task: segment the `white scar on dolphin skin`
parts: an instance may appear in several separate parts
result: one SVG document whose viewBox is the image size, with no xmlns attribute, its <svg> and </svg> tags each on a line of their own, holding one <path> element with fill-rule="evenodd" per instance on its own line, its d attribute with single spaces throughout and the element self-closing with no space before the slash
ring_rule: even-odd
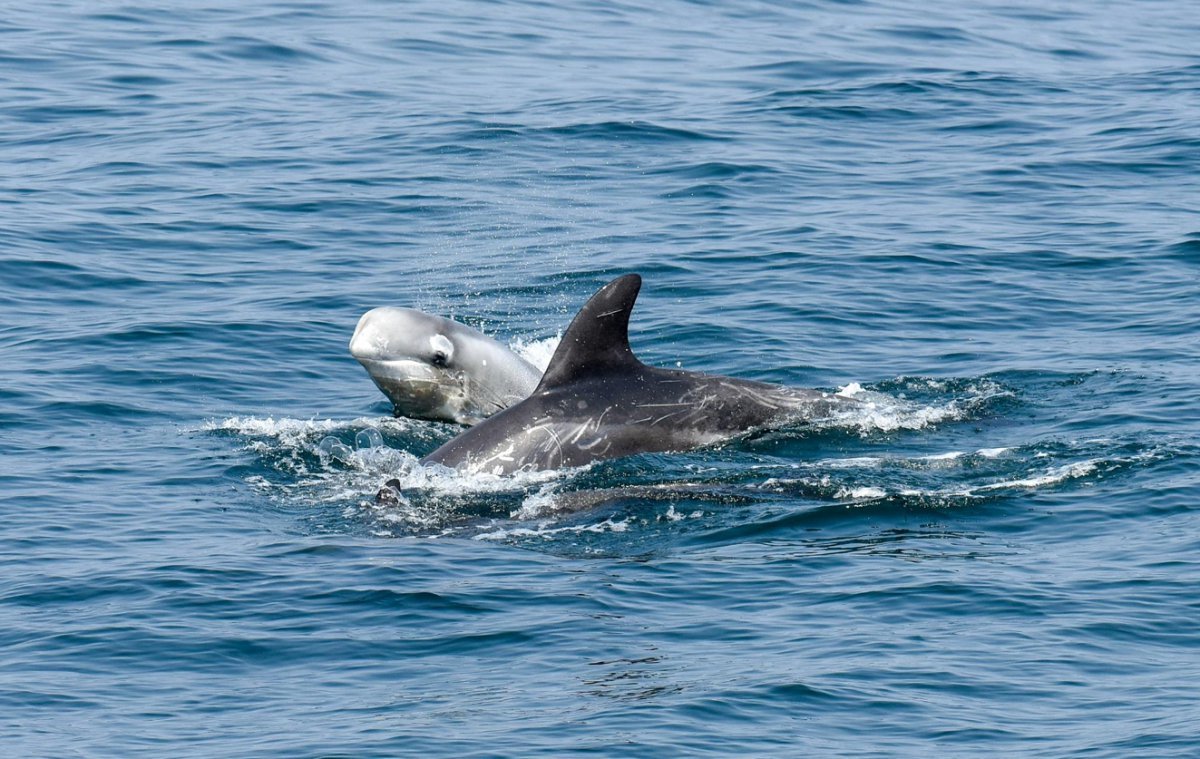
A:
<svg viewBox="0 0 1200 759">
<path fill-rule="evenodd" d="M 485 418 L 526 398 L 536 386 L 541 376 L 540 370 L 498 342 L 463 324 L 413 309 L 394 307 L 381 307 L 369 311 L 360 318 L 350 342 L 350 352 L 364 367 L 377 386 L 392 403 L 395 415 L 453 422 L 468 425 L 477 423 Z"/>
<path fill-rule="evenodd" d="M 636 275 L 625 275 L 602 287 L 578 313 L 560 342 L 543 377 L 529 397 L 455 437 L 421 461 L 426 464 L 438 464 L 466 471 L 507 474 L 519 471 L 569 467 L 637 453 L 683 451 L 719 442 L 771 424 L 809 422 L 862 406 L 858 400 L 821 391 L 786 387 L 759 382 L 648 366 L 637 360 L 628 344 L 628 323 L 642 280 Z M 593 410 L 605 409 L 598 417 Z"/>
</svg>

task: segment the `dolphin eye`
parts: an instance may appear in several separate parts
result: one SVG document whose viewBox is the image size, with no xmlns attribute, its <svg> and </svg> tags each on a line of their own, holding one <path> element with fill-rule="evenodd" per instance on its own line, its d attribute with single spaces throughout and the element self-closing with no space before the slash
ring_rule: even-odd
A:
<svg viewBox="0 0 1200 759">
<path fill-rule="evenodd" d="M 430 362 L 433 366 L 443 368 L 447 366 L 453 354 L 454 347 L 450 340 L 441 335 L 435 335 L 430 340 L 431 355 Z"/>
</svg>

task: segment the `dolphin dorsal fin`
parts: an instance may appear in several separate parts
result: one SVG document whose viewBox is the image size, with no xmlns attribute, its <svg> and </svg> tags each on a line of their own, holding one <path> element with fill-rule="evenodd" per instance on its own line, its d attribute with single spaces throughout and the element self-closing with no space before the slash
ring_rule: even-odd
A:
<svg viewBox="0 0 1200 759">
<path fill-rule="evenodd" d="M 628 336 L 629 317 L 641 286 L 641 277 L 636 274 L 627 274 L 613 280 L 594 294 L 574 318 L 561 340 L 535 393 L 575 380 L 583 376 L 629 367 L 641 366 L 629 347 Z"/>
</svg>

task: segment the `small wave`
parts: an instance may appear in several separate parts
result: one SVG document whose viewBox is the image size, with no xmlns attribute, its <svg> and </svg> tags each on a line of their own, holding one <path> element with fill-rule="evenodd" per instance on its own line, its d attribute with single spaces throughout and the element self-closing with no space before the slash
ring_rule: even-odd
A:
<svg viewBox="0 0 1200 759">
<path fill-rule="evenodd" d="M 99 266 L 85 267 L 53 260 L 2 258 L 0 262 L 0 277 L 4 280 L 6 289 L 10 292 L 18 289 L 36 293 L 56 290 L 71 294 L 71 298 L 80 299 L 91 293 L 105 293 L 147 287 L 151 282 L 135 274 L 113 271 L 103 271 Z"/>
<path fill-rule="evenodd" d="M 422 465 L 418 464 L 397 472 L 392 479 L 401 494 L 423 491 L 436 495 L 445 495 L 457 497 L 485 494 L 525 492 L 532 486 L 570 477 L 587 468 L 528 471 L 520 471 L 504 476 L 481 472 L 467 473 L 438 464 Z"/>
<path fill-rule="evenodd" d="M 586 122 L 539 129 L 525 130 L 531 133 L 542 133 L 571 138 L 605 140 L 619 140 L 643 143 L 647 142 L 720 141 L 728 138 L 714 133 L 679 127 L 664 126 L 646 121 L 626 121 Z"/>
<path fill-rule="evenodd" d="M 361 498 L 365 492 L 374 492 L 387 473 L 415 465 L 417 458 L 414 454 L 388 446 L 385 439 L 427 439 L 433 436 L 434 425 L 405 419 L 363 418 L 348 421 L 235 416 L 220 421 L 210 421 L 201 426 L 202 431 L 234 435 L 246 439 L 245 449 L 258 456 L 257 466 L 244 479 L 253 488 L 272 497 L 324 503 Z"/>
<path fill-rule="evenodd" d="M 678 481 L 649 484 L 622 484 L 606 487 L 575 490 L 563 489 L 573 483 L 568 480 L 559 480 L 545 485 L 536 492 L 526 496 L 518 508 L 509 514 L 510 518 L 523 521 L 559 517 L 594 510 L 600 507 L 624 501 L 649 502 L 668 502 L 668 513 L 664 516 L 674 522 L 685 517 L 674 511 L 675 502 L 745 503 L 745 497 L 705 482 Z M 698 516 L 703 512 L 693 511 L 690 516 Z"/>
<path fill-rule="evenodd" d="M 983 460 L 998 458 L 1013 449 L 1005 447 L 980 449 L 973 452 L 959 451 L 920 455 L 909 457 L 887 456 L 864 456 L 830 459 L 819 459 L 812 462 L 794 464 L 795 467 L 810 467 L 825 470 L 863 469 L 887 467 L 900 467 L 913 470 L 960 468 L 969 467 Z"/>
<path fill-rule="evenodd" d="M 958 444 L 929 449 L 938 442 L 927 435 L 882 440 L 877 433 L 924 429 L 946 422 L 974 419 L 993 410 L 997 400 L 1016 396 L 1007 386 L 989 379 L 937 379 L 905 377 L 866 387 L 853 382 L 838 392 L 863 404 L 817 427 L 858 434 L 831 437 L 847 455 L 815 457 L 801 444 L 799 456 L 781 460 L 775 447 L 758 464 L 744 459 L 761 453 L 755 441 L 685 454 L 635 457 L 570 469 L 518 473 L 508 476 L 462 472 L 438 465 L 421 465 L 419 448 L 433 449 L 456 432 L 448 425 L 405 419 L 363 417 L 346 420 L 236 416 L 204 423 L 202 430 L 244 438 L 244 449 L 256 455 L 248 470 L 239 465 L 242 481 L 274 502 L 303 509 L 334 507 L 348 529 L 367 529 L 373 534 L 471 537 L 477 534 L 511 540 L 567 534 L 558 528 L 589 529 L 615 514 L 637 518 L 620 522 L 624 530 L 648 520 L 676 521 L 781 500 L 798 504 L 797 508 L 860 507 L 891 509 L 959 508 L 1008 498 L 1025 491 L 1055 490 L 1077 482 L 1086 487 L 1108 476 L 1173 456 L 1171 447 L 1134 439 L 1051 440 L 970 447 L 960 444 L 976 435 L 960 428 L 947 431 Z M 528 355 L 553 353 L 557 337 L 511 344 Z M 714 504 L 700 513 L 676 504 Z M 769 432 L 789 441 L 791 427 Z M 898 451 L 897 444 L 919 450 Z"/>
<path fill-rule="evenodd" d="M 347 511 L 346 516 L 355 516 L 397 528 L 429 534 L 452 535 L 466 529 L 474 529 L 480 520 L 509 518 L 526 521 L 563 510 L 555 505 L 554 486 L 571 480 L 587 468 L 521 472 L 507 476 L 479 473 L 465 473 L 439 465 L 423 465 L 414 457 L 392 470 L 380 498 L 371 500 L 359 498 L 356 507 Z"/>
<path fill-rule="evenodd" d="M 288 64 L 325 61 L 324 57 L 310 50 L 251 37 L 231 36 L 213 44 L 212 49 L 214 57 L 243 61 L 262 63 L 284 63 Z"/>
<path fill-rule="evenodd" d="M 563 524 L 553 518 L 528 517 L 518 524 L 489 525 L 473 535 L 472 539 L 502 542 L 552 541 L 566 536 L 573 539 L 586 534 L 599 535 L 614 533 L 624 533 L 634 529 L 662 523 L 668 524 L 701 518 L 706 514 L 702 510 L 680 511 L 671 503 L 666 510 L 648 515 L 619 515 L 607 514 L 601 519 L 575 524 Z"/>
<path fill-rule="evenodd" d="M 836 492 L 834 497 L 838 499 L 852 499 L 856 500 L 884 498 L 887 494 L 886 491 L 881 488 L 870 486 L 863 486 L 854 488 L 844 488 L 840 489 Z"/>
<path fill-rule="evenodd" d="M 977 454 L 986 458 L 996 458 L 1002 456 L 1011 449 L 1007 447 L 994 448 L 980 449 Z"/>
<path fill-rule="evenodd" d="M 403 418 L 360 417 L 352 420 L 273 418 L 275 417 L 235 416 L 220 420 L 210 420 L 200 426 L 199 431 L 230 433 L 245 437 L 275 440 L 281 447 L 304 448 L 315 439 L 338 434 L 376 428 L 392 436 L 413 435 L 429 438 L 434 426 L 429 423 Z"/>
<path fill-rule="evenodd" d="M 1191 233 L 1182 240 L 1169 247 L 1168 250 L 1169 255 L 1181 261 L 1189 263 L 1200 263 L 1200 233 Z"/>
<path fill-rule="evenodd" d="M 438 424 L 407 419 L 377 418 L 330 420 L 237 416 L 202 424 L 202 431 L 230 434 L 247 439 L 244 449 L 257 455 L 257 465 L 242 478 L 248 486 L 275 502 L 301 508 L 323 505 L 341 505 L 343 517 L 429 535 L 472 518 L 504 516 L 519 507 L 514 504 L 545 483 L 567 481 L 587 468 L 524 472 L 505 477 L 484 473 L 464 473 L 439 465 L 421 465 L 419 456 L 404 449 L 416 442 L 427 447 L 443 440 L 452 430 Z M 376 493 L 387 487 L 387 498 L 376 500 Z"/>
<path fill-rule="evenodd" d="M 1034 489 L 1058 484 L 1068 480 L 1088 476 L 1096 473 L 1099 467 L 1106 462 L 1100 459 L 1094 459 L 1051 468 L 1043 474 L 1012 480 L 993 483 L 964 491 L 966 495 L 997 490 L 1016 488 Z"/>
<path fill-rule="evenodd" d="M 930 455 L 865 457 L 821 460 L 792 464 L 790 468 L 813 471 L 811 475 L 798 477 L 770 476 L 756 487 L 765 491 L 857 505 L 893 499 L 912 506 L 956 507 L 1018 491 L 1052 489 L 1076 480 L 1090 482 L 1116 472 L 1170 458 L 1173 452 L 1159 447 L 1140 448 L 1111 441 L 1090 441 L 1071 443 L 1044 443 L 1012 448 L 979 449 L 973 453 L 957 452 Z M 1074 461 L 1061 459 L 1088 456 Z"/>
<path fill-rule="evenodd" d="M 231 432 L 242 435 L 280 438 L 287 437 L 302 437 L 320 432 L 327 434 L 333 431 L 345 429 L 355 423 L 328 419 L 322 420 L 311 419 L 305 420 L 284 418 L 243 416 L 234 416 L 221 420 L 211 420 L 201 425 L 200 430 Z"/>
<path fill-rule="evenodd" d="M 520 473 L 505 477 L 485 473 L 467 474 L 439 465 L 421 466 L 417 455 L 390 446 L 385 439 L 396 439 L 403 444 L 412 443 L 415 438 L 426 444 L 442 441 L 447 431 L 444 425 L 403 418 L 359 418 L 348 421 L 235 416 L 219 421 L 210 421 L 201 426 L 202 431 L 229 432 L 250 439 L 246 448 L 255 452 L 286 457 L 300 455 L 319 463 L 327 475 L 339 468 L 362 471 L 375 476 L 396 479 L 403 488 L 451 493 L 487 493 L 519 490 L 579 470 L 558 470 Z"/>
<path fill-rule="evenodd" d="M 778 173 L 776 168 L 760 163 L 738 163 L 722 161 L 702 161 L 698 162 L 679 162 L 648 170 L 648 174 L 708 181 L 740 180 L 758 176 Z"/>
<path fill-rule="evenodd" d="M 593 490 L 572 490 L 568 485 L 592 467 L 501 475 L 482 473 L 467 474 L 445 467 L 420 465 L 420 449 L 431 450 L 454 434 L 453 427 L 409 419 L 361 417 L 347 420 L 234 416 L 204 423 L 201 430 L 246 438 L 245 449 L 257 455 L 257 465 L 243 478 L 251 487 L 275 500 L 299 505 L 341 503 L 347 512 L 372 522 L 428 532 L 467 518 L 502 517 L 524 521 L 564 517 L 623 499 L 650 501 L 691 500 L 737 502 L 737 495 L 694 482 L 611 483 Z M 993 383 L 902 379 L 887 385 L 895 395 L 851 383 L 839 392 L 864 404 L 827 422 L 832 429 L 854 430 L 865 436 L 878 431 L 917 430 L 946 421 L 969 418 L 986 398 L 1005 391 Z M 820 489 L 820 497 L 861 499 L 879 497 L 896 489 L 876 483 L 836 482 Z M 562 338 L 557 336 L 529 341 L 513 340 L 512 348 L 537 365 L 544 366 Z M 883 457 L 861 457 L 819 463 L 826 471 L 889 470 L 895 462 Z M 909 462 L 911 468 L 947 467 L 971 457 L 959 452 L 929 455 L 923 463 Z"/>
<path fill-rule="evenodd" d="M 924 456 L 918 458 L 920 460 L 932 463 L 948 463 L 956 461 L 965 455 L 962 451 L 952 451 L 939 454 L 931 454 Z"/>
<path fill-rule="evenodd" d="M 627 531 L 630 526 L 631 518 L 616 520 L 610 517 L 600 522 L 580 525 L 552 526 L 544 524 L 529 526 L 510 526 L 484 531 L 472 537 L 477 540 L 504 541 L 533 538 L 550 539 L 564 534 L 577 535 L 584 533 L 618 533 Z"/>
<path fill-rule="evenodd" d="M 854 428 L 864 435 L 876 432 L 888 433 L 903 430 L 919 430 L 949 422 L 968 420 L 977 417 L 994 399 L 1014 397 L 1014 393 L 996 382 L 979 380 L 971 382 L 903 378 L 897 381 L 869 389 L 858 383 L 851 383 L 839 389 L 837 395 L 859 400 L 863 406 L 837 415 L 827 426 Z M 910 399 L 910 393 L 916 396 Z"/>
</svg>

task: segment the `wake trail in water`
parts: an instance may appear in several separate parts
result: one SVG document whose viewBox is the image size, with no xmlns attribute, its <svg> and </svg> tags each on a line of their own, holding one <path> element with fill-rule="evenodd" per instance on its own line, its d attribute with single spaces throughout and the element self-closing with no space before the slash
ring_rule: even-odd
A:
<svg viewBox="0 0 1200 759">
<path fill-rule="evenodd" d="M 584 467 L 501 476 L 482 473 L 466 474 L 438 465 L 422 466 L 420 456 L 456 434 L 458 427 L 419 420 L 364 417 L 344 421 L 233 417 L 204 425 L 204 431 L 240 438 L 255 460 L 242 480 L 272 501 L 293 508 L 337 507 L 342 520 L 380 535 L 481 536 L 505 540 L 573 534 L 585 528 L 612 532 L 647 523 L 613 516 L 611 507 L 651 509 L 654 523 L 717 512 L 732 505 L 784 499 L 800 509 L 832 504 L 868 508 L 877 503 L 916 509 L 953 509 L 1005 498 L 1017 493 L 1094 483 L 1174 456 L 1172 445 L 1141 440 L 1020 440 L 1005 444 L 914 453 L 896 449 L 906 443 L 934 444 L 943 430 L 961 437 L 954 424 L 993 417 L 1015 402 L 1017 391 L 989 378 L 946 380 L 904 377 L 870 386 L 851 384 L 838 391 L 863 405 L 816 425 L 785 426 L 701 451 L 598 462 Z M 817 442 L 818 448 L 844 448 L 847 454 L 798 460 L 785 454 L 788 444 Z M 552 351 L 553 337 L 539 348 Z"/>
</svg>

